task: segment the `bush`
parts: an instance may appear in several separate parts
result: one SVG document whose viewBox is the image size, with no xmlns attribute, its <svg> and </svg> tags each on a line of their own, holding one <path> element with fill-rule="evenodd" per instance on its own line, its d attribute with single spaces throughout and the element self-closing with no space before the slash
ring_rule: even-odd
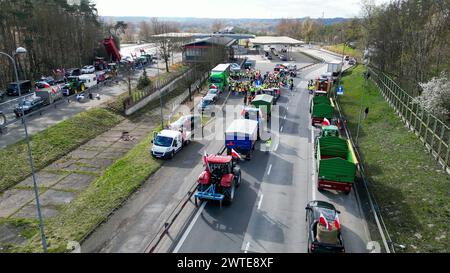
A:
<svg viewBox="0 0 450 273">
<path fill-rule="evenodd" d="M 151 85 L 151 83 L 152 83 L 147 74 L 145 68 L 143 72 L 143 73 L 139 79 L 138 82 L 137 89 L 142 90 L 147 87 Z"/>
</svg>

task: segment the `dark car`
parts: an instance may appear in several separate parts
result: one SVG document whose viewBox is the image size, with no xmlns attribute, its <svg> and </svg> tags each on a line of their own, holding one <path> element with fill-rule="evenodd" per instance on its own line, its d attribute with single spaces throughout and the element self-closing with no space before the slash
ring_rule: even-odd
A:
<svg viewBox="0 0 450 273">
<path fill-rule="evenodd" d="M 288 61 L 288 59 L 286 55 L 280 55 L 280 60 L 283 61 Z"/>
<path fill-rule="evenodd" d="M 65 72 L 65 77 L 67 78 L 71 76 L 79 76 L 83 73 L 81 73 L 81 69 L 77 68 L 69 68 L 71 69 L 66 69 Z"/>
<path fill-rule="evenodd" d="M 51 86 L 54 85 L 55 85 L 55 79 L 53 77 L 49 76 L 45 77 L 45 76 L 41 77 L 37 82 L 45 82 L 51 85 Z"/>
<path fill-rule="evenodd" d="M 356 63 L 357 62 L 353 59 L 350 59 L 348 63 L 350 65 L 355 65 Z"/>
<path fill-rule="evenodd" d="M 14 110 L 16 117 L 21 117 L 23 113 L 21 112 L 23 111 L 25 115 L 40 108 L 44 105 L 44 100 L 40 97 L 32 97 L 26 99 L 17 106 Z"/>
<path fill-rule="evenodd" d="M 0 102 L 3 101 L 6 95 L 6 93 L 5 92 L 0 90 Z"/>
<path fill-rule="evenodd" d="M 10 83 L 7 88 L 7 95 L 12 96 L 20 95 L 19 94 L 19 85 L 20 87 L 21 94 L 29 93 L 32 89 L 32 85 L 31 81 L 27 80 L 22 80 L 24 81 L 14 82 Z"/>
<path fill-rule="evenodd" d="M 308 236 L 308 253 L 344 253 L 345 250 L 341 233 L 341 229 L 338 215 L 341 213 L 332 204 L 322 201 L 310 201 L 306 208 L 306 220 Z"/>
</svg>

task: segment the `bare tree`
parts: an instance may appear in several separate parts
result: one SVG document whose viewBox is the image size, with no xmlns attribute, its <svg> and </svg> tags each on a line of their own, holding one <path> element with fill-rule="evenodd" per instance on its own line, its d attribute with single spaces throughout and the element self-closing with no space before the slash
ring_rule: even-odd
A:
<svg viewBox="0 0 450 273">
<path fill-rule="evenodd" d="M 166 68 L 166 72 L 170 72 L 169 69 L 169 63 L 171 55 L 173 51 L 176 46 L 176 41 L 177 41 L 176 37 L 168 37 L 167 34 L 170 33 L 178 32 L 178 28 L 173 24 L 169 22 L 160 21 L 156 18 L 152 18 L 151 22 L 154 35 L 152 39 L 157 46 L 160 57 L 164 60 Z"/>
</svg>

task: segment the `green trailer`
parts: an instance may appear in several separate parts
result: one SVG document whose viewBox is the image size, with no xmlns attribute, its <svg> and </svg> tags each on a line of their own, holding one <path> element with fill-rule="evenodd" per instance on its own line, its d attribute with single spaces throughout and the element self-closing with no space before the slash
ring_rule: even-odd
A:
<svg viewBox="0 0 450 273">
<path fill-rule="evenodd" d="M 262 95 L 258 95 L 252 100 L 251 105 L 255 106 L 257 108 L 262 109 L 263 113 L 264 113 L 269 117 L 271 116 L 271 112 L 274 99 L 274 97 L 270 95 L 264 94 L 260 94 Z"/>
<path fill-rule="evenodd" d="M 230 64 L 219 64 L 213 69 L 212 69 L 209 80 L 209 89 L 212 89 L 212 85 L 218 87 L 213 89 L 218 89 L 222 92 L 227 91 L 229 88 L 230 75 L 231 73 L 230 68 Z"/>
<path fill-rule="evenodd" d="M 351 190 L 353 184 L 355 180 L 357 160 L 350 141 L 336 136 L 328 136 L 319 138 L 317 146 L 317 162 L 319 175 L 318 176 L 318 189 L 321 190 L 328 189 L 342 191 L 348 194 Z"/>
<path fill-rule="evenodd" d="M 329 119 L 330 121 L 334 116 L 334 104 L 331 98 L 323 97 L 314 97 L 312 100 L 310 108 L 312 126 L 315 126 L 317 124 L 322 124 L 325 118 Z"/>
</svg>

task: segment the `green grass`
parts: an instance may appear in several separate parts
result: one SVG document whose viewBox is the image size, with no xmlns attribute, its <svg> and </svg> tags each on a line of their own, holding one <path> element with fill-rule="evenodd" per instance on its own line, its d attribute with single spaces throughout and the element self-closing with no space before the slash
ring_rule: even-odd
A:
<svg viewBox="0 0 450 273">
<path fill-rule="evenodd" d="M 357 58 L 361 58 L 362 57 L 362 53 L 360 50 L 351 48 L 352 47 L 345 46 L 345 50 L 344 55 L 346 55 Z M 325 46 L 324 48 L 330 51 L 334 52 L 338 54 L 342 54 L 344 49 L 344 45 L 342 44 L 336 44 L 338 45 Z"/>
<path fill-rule="evenodd" d="M 63 207 L 59 215 L 45 222 L 45 230 L 49 246 L 49 252 L 65 252 L 68 241 L 80 241 L 110 215 L 111 212 L 118 207 L 160 167 L 162 161 L 153 159 L 150 154 L 151 142 L 153 133 L 149 133 L 149 135 L 132 149 L 122 158 L 118 160 L 112 165 L 84 191 L 69 204 Z M 33 252 L 42 252 L 39 234 L 36 233 L 29 244 L 20 251 Z"/>
<path fill-rule="evenodd" d="M 367 120 L 363 120 L 360 135 L 360 149 L 369 180 L 370 187 L 379 205 L 388 230 L 394 242 L 408 246 L 406 252 L 448 252 L 450 248 L 450 242 L 448 230 L 450 223 L 450 177 L 442 169 L 425 149 L 423 145 L 414 134 L 407 129 L 393 110 L 383 98 L 374 84 L 370 80 L 364 98 L 364 108 L 369 107 L 369 114 Z M 360 106 L 364 67 L 359 66 L 348 73 L 343 77 L 343 85 L 346 91 L 344 96 L 340 98 L 340 102 L 347 119 L 352 135 L 356 137 L 356 129 Z"/>
<path fill-rule="evenodd" d="M 52 126 L 47 129 L 32 136 L 31 141 L 33 157 L 34 163 L 36 170 L 40 170 L 88 141 L 106 131 L 121 122 L 124 119 L 120 116 L 102 108 L 97 108 L 78 114 L 71 118 Z M 0 156 L 1 160 L 0 169 L 0 192 L 1 192 L 13 186 L 31 175 L 31 169 L 28 163 L 28 152 L 26 142 L 23 140 L 0 150 Z"/>
</svg>

